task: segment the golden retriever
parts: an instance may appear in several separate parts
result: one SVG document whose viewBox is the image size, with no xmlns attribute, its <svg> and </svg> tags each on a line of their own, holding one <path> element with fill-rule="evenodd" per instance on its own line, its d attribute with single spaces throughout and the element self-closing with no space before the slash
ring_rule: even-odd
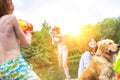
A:
<svg viewBox="0 0 120 80">
<path fill-rule="evenodd" d="M 86 68 L 81 75 L 82 76 L 79 76 L 78 80 L 116 80 L 114 79 L 115 73 L 113 69 L 113 64 L 115 60 L 114 59 L 114 54 L 118 52 L 119 48 L 118 44 L 115 44 L 113 40 L 108 39 L 102 40 L 98 42 L 98 47 L 95 57 L 94 55 L 90 63 Z"/>
</svg>

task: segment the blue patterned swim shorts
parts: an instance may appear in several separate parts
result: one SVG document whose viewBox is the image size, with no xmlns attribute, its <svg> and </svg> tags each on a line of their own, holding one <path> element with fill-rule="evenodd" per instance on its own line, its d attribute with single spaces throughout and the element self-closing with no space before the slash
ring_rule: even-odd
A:
<svg viewBox="0 0 120 80">
<path fill-rule="evenodd" d="M 10 61 L 6 62 L 2 64 L 0 64 L 0 80 L 40 80 L 40 79 L 34 72 L 30 67 L 23 57 L 22 55 L 18 56 L 17 58 Z"/>
</svg>

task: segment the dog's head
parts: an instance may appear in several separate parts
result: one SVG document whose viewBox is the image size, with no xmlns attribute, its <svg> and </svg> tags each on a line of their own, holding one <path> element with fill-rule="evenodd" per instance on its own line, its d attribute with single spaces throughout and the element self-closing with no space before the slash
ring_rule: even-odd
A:
<svg viewBox="0 0 120 80">
<path fill-rule="evenodd" d="M 118 52 L 120 46 L 117 44 L 113 42 L 115 41 L 108 39 L 104 39 L 106 40 L 99 41 L 98 44 L 98 48 L 101 52 L 102 50 L 102 53 L 108 53 L 113 54 Z"/>
<path fill-rule="evenodd" d="M 98 42 L 98 48 L 97 53 L 102 56 L 109 58 L 113 56 L 113 54 L 117 53 L 119 50 L 119 48 L 120 46 L 114 42 L 115 41 L 108 39 L 104 39 L 106 40 L 102 40 Z"/>
</svg>

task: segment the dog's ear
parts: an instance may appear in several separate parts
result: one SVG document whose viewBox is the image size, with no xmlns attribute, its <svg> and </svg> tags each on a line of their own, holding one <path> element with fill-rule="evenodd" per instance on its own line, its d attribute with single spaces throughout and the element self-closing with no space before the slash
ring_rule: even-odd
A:
<svg viewBox="0 0 120 80">
<path fill-rule="evenodd" d="M 101 43 L 100 45 L 99 43 L 99 49 L 101 52 L 102 53 L 107 53 L 108 51 L 108 47 L 105 43 Z"/>
</svg>

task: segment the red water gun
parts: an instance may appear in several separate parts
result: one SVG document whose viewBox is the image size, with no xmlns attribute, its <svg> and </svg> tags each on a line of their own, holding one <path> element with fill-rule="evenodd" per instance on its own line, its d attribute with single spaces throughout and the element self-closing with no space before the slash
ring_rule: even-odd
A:
<svg viewBox="0 0 120 80">
<path fill-rule="evenodd" d="M 31 33 L 32 35 L 33 31 L 33 25 L 32 24 L 27 22 L 27 21 L 19 19 L 18 22 L 21 28 L 25 34 L 27 33 Z"/>
</svg>

